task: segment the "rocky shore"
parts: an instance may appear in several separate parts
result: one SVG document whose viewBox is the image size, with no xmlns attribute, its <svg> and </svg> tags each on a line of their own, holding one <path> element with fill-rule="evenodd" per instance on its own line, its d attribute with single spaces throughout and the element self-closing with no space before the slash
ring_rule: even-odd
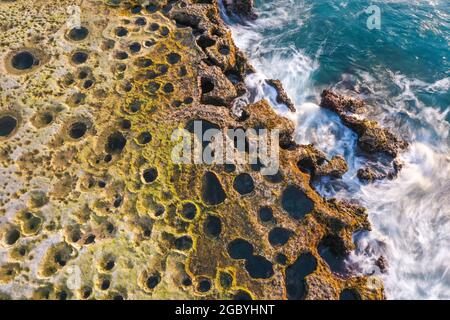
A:
<svg viewBox="0 0 450 320">
<path fill-rule="evenodd" d="M 66 299 L 383 299 L 383 286 L 378 278 L 348 274 L 341 262 L 354 247 L 352 236 L 355 232 L 370 229 L 365 209 L 349 202 L 324 199 L 311 187 L 310 180 L 316 176 L 341 177 L 348 168 L 341 156 L 329 159 L 313 146 L 300 146 L 293 141 L 294 123 L 276 114 L 265 100 L 244 106 L 244 116 L 237 116 L 233 109 L 234 102 L 247 91 L 243 80 L 253 69 L 241 51 L 235 46 L 229 30 L 221 19 L 217 1 L 170 1 L 71 0 L 30 2 L 19 0 L 0 2 L 0 27 L 10 30 L 0 36 L 0 178 L 0 294 L 1 298 Z M 247 164 L 227 165 L 176 164 L 172 159 L 172 150 L 178 142 L 171 139 L 174 130 L 191 126 L 197 119 L 206 128 L 277 129 L 281 131 L 279 172 L 269 176 L 261 175 L 261 166 Z M 321 105 L 338 113 L 343 122 L 358 133 L 361 148 L 368 152 L 383 152 L 393 158 L 404 145 L 374 123 L 347 116 L 361 104 L 326 91 Z M 226 8 L 244 18 L 256 19 L 251 1 L 225 1 Z M 81 8 L 81 26 L 69 25 L 70 5 Z M 278 91 L 280 101 L 295 109 L 278 80 L 269 80 Z"/>
</svg>

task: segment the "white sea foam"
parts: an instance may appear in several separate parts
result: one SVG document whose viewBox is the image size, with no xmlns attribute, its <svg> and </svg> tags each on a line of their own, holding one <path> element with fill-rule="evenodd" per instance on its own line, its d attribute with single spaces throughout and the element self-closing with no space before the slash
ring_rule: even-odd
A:
<svg viewBox="0 0 450 320">
<path fill-rule="evenodd" d="M 343 154 L 349 164 L 349 171 L 339 183 L 320 183 L 315 187 L 323 195 L 357 200 L 368 209 L 373 231 L 355 234 L 357 249 L 346 259 L 349 266 L 364 274 L 380 273 L 375 261 L 383 254 L 388 260 L 388 273 L 379 275 L 383 278 L 387 297 L 391 299 L 450 299 L 450 193 L 450 162 L 449 123 L 445 120 L 449 110 L 440 110 L 424 105 L 417 97 L 417 92 L 438 93 L 445 94 L 449 89 L 449 77 L 430 83 L 408 78 L 402 74 L 381 70 L 375 74 L 361 71 L 354 75 L 342 75 L 342 81 L 336 86 L 341 90 L 349 90 L 373 102 L 374 106 L 371 116 L 404 137 L 411 141 L 411 146 L 400 156 L 405 166 L 395 180 L 386 180 L 363 186 L 356 177 L 356 171 L 365 160 L 355 155 L 356 135 L 342 124 L 337 116 L 316 105 L 321 88 L 315 88 L 310 76 L 320 67 L 315 57 L 309 57 L 293 46 L 279 47 L 274 42 L 262 36 L 263 31 L 276 23 L 279 28 L 289 24 L 300 28 L 310 9 L 300 1 L 277 1 L 276 10 L 268 10 L 269 4 L 264 4 L 260 13 L 260 19 L 250 25 L 242 26 L 232 25 L 233 35 L 238 46 L 247 53 L 258 74 L 247 79 L 247 85 L 255 92 L 254 99 L 268 98 L 274 108 L 282 114 L 289 114 L 274 101 L 274 92 L 260 86 L 265 78 L 276 78 L 281 80 L 286 90 L 295 103 L 297 111 L 294 117 L 298 125 L 296 129 L 296 140 L 301 144 L 312 143 L 329 155 Z M 396 86 L 396 93 L 392 92 L 389 86 Z M 436 5 L 440 1 L 427 1 Z"/>
</svg>

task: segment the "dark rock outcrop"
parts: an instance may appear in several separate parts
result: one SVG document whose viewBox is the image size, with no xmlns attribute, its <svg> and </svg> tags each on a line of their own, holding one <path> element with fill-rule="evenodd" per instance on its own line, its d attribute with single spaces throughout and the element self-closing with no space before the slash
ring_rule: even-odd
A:
<svg viewBox="0 0 450 320">
<path fill-rule="evenodd" d="M 253 0 L 224 0 L 224 4 L 227 11 L 240 17 L 246 19 L 254 20 L 257 18 L 257 14 L 254 11 Z"/>
<path fill-rule="evenodd" d="M 302 146 L 302 151 L 298 161 L 297 165 L 302 172 L 309 173 L 314 179 L 315 177 L 328 176 L 334 178 L 341 178 L 348 170 L 348 166 L 345 160 L 342 156 L 338 155 L 329 160 L 324 153 L 318 150 L 312 145 Z"/>
<path fill-rule="evenodd" d="M 277 97 L 276 99 L 278 103 L 281 103 L 286 105 L 288 109 L 292 112 L 295 112 L 295 107 L 291 100 L 285 91 L 280 80 L 270 79 L 269 79 L 265 81 L 277 91 Z"/>
<path fill-rule="evenodd" d="M 366 108 L 366 104 L 362 101 L 354 98 L 338 94 L 330 90 L 324 90 L 322 94 L 322 100 L 320 106 L 328 109 L 338 114 L 345 125 L 358 134 L 358 146 L 364 151 L 370 154 L 379 153 L 383 153 L 394 158 L 397 156 L 400 151 L 406 149 L 408 143 L 404 141 L 388 130 L 380 127 L 377 122 L 368 120 L 361 117 Z"/>
</svg>

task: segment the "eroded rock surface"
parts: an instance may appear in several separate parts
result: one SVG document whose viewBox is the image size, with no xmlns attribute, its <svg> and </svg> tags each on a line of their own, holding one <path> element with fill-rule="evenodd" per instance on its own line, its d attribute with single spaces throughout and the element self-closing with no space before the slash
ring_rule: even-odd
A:
<svg viewBox="0 0 450 320">
<path fill-rule="evenodd" d="M 246 116 L 238 119 L 232 113 L 232 99 L 244 92 L 243 79 L 252 69 L 241 52 L 234 46 L 229 30 L 222 24 L 215 1 L 135 1 L 27 1 L 0 1 L 0 24 L 9 31 L 1 34 L 0 69 L 0 297 L 46 299 L 223 299 L 246 298 L 258 299 L 315 298 L 338 299 L 348 292 L 363 299 L 383 298 L 382 284 L 364 276 L 338 276 L 320 255 L 318 247 L 324 238 L 339 239 L 341 255 L 353 249 L 352 233 L 369 228 L 367 216 L 361 208 L 341 202 L 322 199 L 310 186 L 310 174 L 297 166 L 305 150 L 293 143 L 294 123 L 276 115 L 265 100 L 245 107 Z M 188 128 L 195 119 L 212 128 L 256 128 L 279 129 L 282 133 L 279 172 L 271 176 L 262 176 L 259 165 L 203 165 L 174 163 L 171 154 L 177 142 L 171 139 L 174 129 Z M 314 172 L 340 175 L 344 167 L 339 159 Z M 81 27 L 68 24 L 72 4 L 81 8 Z M 297 194 L 299 198 L 291 199 L 288 194 Z M 212 84 L 202 81 L 207 76 Z"/>
</svg>

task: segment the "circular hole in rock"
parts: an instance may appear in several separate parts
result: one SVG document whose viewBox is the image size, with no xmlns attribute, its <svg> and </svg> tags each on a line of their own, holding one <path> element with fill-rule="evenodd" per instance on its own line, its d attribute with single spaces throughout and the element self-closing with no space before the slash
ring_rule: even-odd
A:
<svg viewBox="0 0 450 320">
<path fill-rule="evenodd" d="M 121 128 L 125 130 L 130 130 L 132 125 L 130 120 L 128 119 L 122 119 L 120 123 Z"/>
<path fill-rule="evenodd" d="M 211 281 L 208 279 L 203 279 L 199 281 L 198 286 L 198 291 L 203 293 L 208 292 L 211 288 Z"/>
<path fill-rule="evenodd" d="M 157 31 L 159 28 L 160 27 L 158 23 L 152 23 L 150 26 L 150 30 L 153 31 Z"/>
<path fill-rule="evenodd" d="M 126 28 L 122 27 L 117 27 L 115 30 L 115 32 L 116 36 L 120 37 L 124 37 L 128 35 L 128 30 Z"/>
<path fill-rule="evenodd" d="M 192 280 L 188 277 L 184 278 L 182 281 L 182 285 L 185 286 L 191 286 L 192 284 Z"/>
<path fill-rule="evenodd" d="M 73 41 L 81 41 L 85 39 L 86 39 L 89 34 L 89 30 L 86 27 L 82 26 L 79 28 L 74 28 L 70 30 L 68 34 L 68 38 Z"/>
<path fill-rule="evenodd" d="M 91 80 L 86 80 L 83 85 L 84 89 L 88 89 L 95 83 Z"/>
<path fill-rule="evenodd" d="M 293 232 L 287 229 L 279 227 L 277 227 L 272 229 L 269 233 L 268 240 L 269 238 L 269 243 L 274 247 L 278 246 L 282 246 L 286 244 L 290 238 L 292 236 Z"/>
<path fill-rule="evenodd" d="M 104 279 L 103 281 L 102 279 L 101 286 L 101 290 L 105 290 L 109 289 L 110 285 L 110 280 L 108 279 Z"/>
<path fill-rule="evenodd" d="M 85 299 L 89 298 L 89 297 L 92 293 L 92 289 L 90 287 L 86 287 L 82 289 L 82 297 Z"/>
<path fill-rule="evenodd" d="M 357 290 L 349 288 L 345 288 L 347 289 L 342 290 L 340 294 L 340 300 L 361 300 L 361 297 Z"/>
<path fill-rule="evenodd" d="M 12 58 L 11 63 L 12 67 L 18 70 L 25 70 L 30 69 L 37 64 L 38 64 L 38 61 L 32 53 L 27 51 L 23 51 L 15 54 Z"/>
<path fill-rule="evenodd" d="M 143 132 L 141 133 L 140 133 L 137 139 L 139 144 L 144 145 L 150 143 L 152 139 L 152 135 L 148 132 Z"/>
<path fill-rule="evenodd" d="M 147 279 L 146 284 L 147 288 L 152 289 L 153 289 L 160 283 L 161 279 L 161 278 L 159 274 L 154 274 L 156 275 L 152 275 Z"/>
<path fill-rule="evenodd" d="M 248 258 L 247 258 L 245 262 L 245 268 L 251 277 L 257 279 L 267 279 L 273 276 L 274 272 L 272 263 L 265 258 L 261 256 L 252 256 Z"/>
<path fill-rule="evenodd" d="M 219 48 L 219 53 L 221 53 L 223 55 L 229 55 L 230 53 L 230 47 L 226 45 L 221 45 Z"/>
<path fill-rule="evenodd" d="M 174 87 L 173 84 L 169 83 L 166 83 L 163 87 L 163 91 L 166 93 L 172 93 L 174 91 Z"/>
<path fill-rule="evenodd" d="M 221 220 L 219 217 L 215 216 L 208 216 L 204 223 L 204 229 L 207 235 L 214 238 L 218 238 L 220 236 L 222 229 L 222 225 Z"/>
<path fill-rule="evenodd" d="M 105 260 L 104 269 L 108 271 L 109 271 L 113 269 L 115 265 L 115 261 L 111 259 L 106 261 Z"/>
<path fill-rule="evenodd" d="M 141 49 L 141 45 L 137 42 L 133 42 L 135 43 L 130 44 L 129 48 L 132 53 L 138 53 Z"/>
<path fill-rule="evenodd" d="M 18 122 L 17 119 L 12 116 L 8 115 L 6 115 L 0 117 L 0 137 L 6 137 L 10 135 L 15 129 L 17 125 Z"/>
<path fill-rule="evenodd" d="M 175 53 L 173 52 L 167 55 L 167 59 L 168 63 L 173 64 L 171 65 L 178 63 L 180 61 L 181 57 L 178 53 Z"/>
<path fill-rule="evenodd" d="M 183 236 L 176 239 L 175 240 L 174 244 L 176 249 L 178 250 L 185 251 L 191 249 L 193 244 L 192 238 L 189 236 Z"/>
<path fill-rule="evenodd" d="M 254 189 L 254 183 L 252 178 L 250 174 L 246 173 L 241 173 L 243 174 L 240 174 L 235 178 L 233 183 L 233 187 L 239 194 L 244 195 L 251 193 Z"/>
<path fill-rule="evenodd" d="M 216 175 L 213 173 L 208 171 L 204 175 L 202 179 L 202 197 L 205 203 L 211 205 L 217 205 L 225 201 L 226 195 L 220 182 Z"/>
<path fill-rule="evenodd" d="M 87 130 L 87 125 L 83 122 L 76 122 L 72 124 L 69 131 L 69 134 L 72 139 L 78 139 L 82 138 L 85 134 Z"/>
<path fill-rule="evenodd" d="M 311 212 L 314 208 L 314 204 L 312 200 L 308 198 L 304 192 L 296 186 L 292 185 L 286 188 L 282 193 L 281 202 L 282 208 L 293 218 L 298 220 L 303 218 L 307 213 Z"/>
<path fill-rule="evenodd" d="M 268 207 L 269 206 L 265 206 L 260 208 L 258 213 L 259 217 L 262 222 L 267 222 L 272 221 L 273 217 L 273 212 L 272 208 Z"/>
<path fill-rule="evenodd" d="M 154 168 L 151 168 L 144 170 L 142 176 L 146 184 L 147 183 L 151 183 L 157 179 L 158 173 L 156 169 Z"/>
<path fill-rule="evenodd" d="M 53 114 L 50 112 L 43 112 L 39 117 L 39 122 L 42 126 L 46 126 L 52 123 L 54 119 Z"/>
<path fill-rule="evenodd" d="M 216 41 L 210 37 L 205 35 L 203 35 L 199 37 L 196 42 L 202 49 L 206 49 L 207 48 L 215 45 L 216 43 Z"/>
<path fill-rule="evenodd" d="M 248 300 L 252 300 L 252 299 L 251 295 L 247 292 L 243 290 L 238 290 L 233 296 L 233 300 L 242 300 L 244 301 Z"/>
<path fill-rule="evenodd" d="M 182 205 L 181 213 L 183 217 L 189 220 L 190 220 L 194 219 L 197 213 L 197 207 L 191 202 L 187 202 Z"/>
<path fill-rule="evenodd" d="M 149 13 L 153 13 L 157 11 L 158 10 L 158 6 L 155 4 L 148 4 L 145 8 L 145 10 Z"/>
<path fill-rule="evenodd" d="M 233 282 L 233 278 L 231 274 L 227 272 L 221 272 L 219 276 L 220 286 L 226 289 L 227 289 L 231 287 Z"/>
<path fill-rule="evenodd" d="M 227 249 L 229 254 L 231 258 L 236 259 L 246 259 L 251 257 L 254 249 L 252 244 L 247 241 L 239 238 L 234 240 L 229 243 Z"/>
<path fill-rule="evenodd" d="M 20 233 L 19 230 L 15 229 L 12 229 L 6 234 L 5 241 L 7 245 L 11 245 L 15 244 L 20 237 Z"/>
<path fill-rule="evenodd" d="M 82 64 L 86 62 L 88 58 L 88 54 L 85 52 L 81 51 L 78 51 L 74 52 L 71 59 L 73 63 L 79 65 L 77 64 Z"/>
<path fill-rule="evenodd" d="M 141 12 L 142 11 L 142 7 L 137 5 L 135 6 L 133 6 L 130 10 L 132 14 L 137 14 Z"/>
<path fill-rule="evenodd" d="M 165 37 L 166 36 L 168 35 L 170 31 L 168 27 L 164 26 L 163 26 L 160 31 L 160 34 Z"/>
<path fill-rule="evenodd" d="M 114 132 L 108 137 L 107 142 L 105 146 L 105 149 L 107 153 L 115 154 L 119 153 L 123 150 L 125 146 L 127 141 L 126 139 L 121 132 Z"/>
<path fill-rule="evenodd" d="M 135 24 L 139 26 L 145 26 L 147 23 L 146 19 L 142 17 L 140 17 L 135 20 Z"/>
<path fill-rule="evenodd" d="M 135 61 L 135 65 L 142 68 L 146 68 L 151 66 L 153 65 L 153 61 L 151 59 L 145 58 L 140 58 Z"/>
<path fill-rule="evenodd" d="M 120 60 L 124 60 L 128 58 L 128 54 L 124 51 L 117 51 L 115 55 L 116 59 Z"/>
</svg>

